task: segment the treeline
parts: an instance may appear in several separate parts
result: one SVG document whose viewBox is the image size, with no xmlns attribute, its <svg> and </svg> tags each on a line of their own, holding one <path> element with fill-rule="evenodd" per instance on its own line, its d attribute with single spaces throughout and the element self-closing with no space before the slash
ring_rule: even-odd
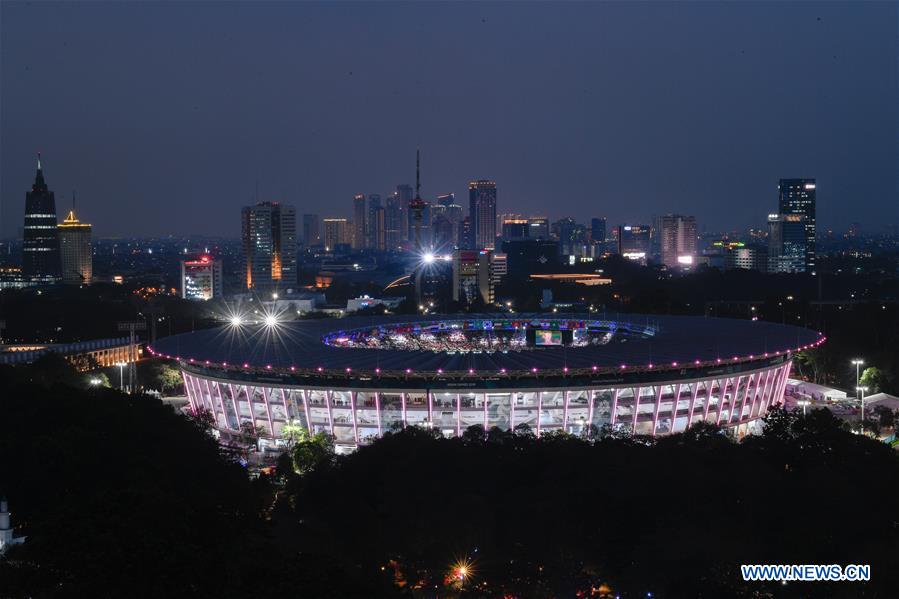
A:
<svg viewBox="0 0 899 599">
<path fill-rule="evenodd" d="M 899 531 L 895 513 L 899 463 L 889 446 L 849 432 L 828 411 L 813 411 L 807 418 L 777 410 L 772 414 L 765 434 L 736 443 L 712 426 L 700 425 L 683 434 L 657 439 L 607 438 L 593 442 L 564 435 L 541 438 L 473 427 L 460 439 L 443 439 L 417 428 L 393 433 L 349 456 L 323 464 L 305 477 L 292 477 L 285 495 L 298 536 L 324 547 L 347 566 L 371 571 L 383 568 L 398 582 L 422 597 L 447 596 L 447 573 L 455 561 L 471 559 L 474 572 L 465 588 L 453 590 L 466 596 L 554 597 L 585 596 L 603 585 L 626 597 L 716 597 L 892 597 L 899 578 Z M 820 564 L 872 564 L 873 580 L 867 583 L 743 583 L 738 566 L 753 563 Z"/>
<path fill-rule="evenodd" d="M 223 452 L 209 433 L 152 397 L 126 394 L 105 387 L 85 389 L 65 384 L 74 373 L 53 372 L 42 378 L 36 369 L 1 367 L 0 380 L 0 495 L 9 499 L 17 535 L 27 534 L 26 543 L 12 547 L 0 561 L 0 597 L 253 597 L 261 595 L 323 597 L 369 597 L 381 578 L 369 580 L 335 568 L 333 560 L 301 551 L 272 528 L 269 518 L 275 488 L 267 477 L 252 480 L 232 456 Z"/>
</svg>

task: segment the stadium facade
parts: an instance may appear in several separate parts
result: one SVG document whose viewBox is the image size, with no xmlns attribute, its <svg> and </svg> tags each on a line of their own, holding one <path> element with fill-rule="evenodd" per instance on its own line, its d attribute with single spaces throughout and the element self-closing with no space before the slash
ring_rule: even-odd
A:
<svg viewBox="0 0 899 599">
<path fill-rule="evenodd" d="M 728 428 L 737 436 L 755 431 L 770 407 L 781 402 L 795 352 L 819 345 L 826 338 L 813 330 L 764 322 L 695 317 L 565 315 L 402 316 L 257 323 L 248 322 L 165 338 L 149 349 L 156 356 L 179 360 L 191 407 L 210 410 L 222 435 L 234 435 L 245 421 L 263 428 L 270 443 L 276 443 L 286 423 L 332 434 L 340 450 L 356 448 L 393 429 L 411 426 L 434 428 L 446 436 L 457 436 L 473 425 L 506 430 L 525 426 L 538 435 L 559 431 L 582 435 L 591 427 L 654 436 L 681 432 L 702 420 Z"/>
</svg>

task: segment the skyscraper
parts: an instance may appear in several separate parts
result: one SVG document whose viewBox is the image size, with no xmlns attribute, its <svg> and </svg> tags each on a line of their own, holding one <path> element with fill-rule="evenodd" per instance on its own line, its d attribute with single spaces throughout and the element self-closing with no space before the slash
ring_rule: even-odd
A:
<svg viewBox="0 0 899 599">
<path fill-rule="evenodd" d="M 497 229 L 497 191 L 495 182 L 486 180 L 477 180 L 469 183 L 470 214 L 474 249 L 494 249 Z"/>
<path fill-rule="evenodd" d="M 23 276 L 31 280 L 39 280 L 50 282 L 58 280 L 60 273 L 60 262 L 56 210 L 54 193 L 49 190 L 43 176 L 40 154 L 38 154 L 36 178 L 31 191 L 26 193 L 22 269 Z"/>
<path fill-rule="evenodd" d="M 385 250 L 386 234 L 385 230 L 386 222 L 386 216 L 380 194 L 370 194 L 368 197 L 366 220 L 366 242 L 365 247 L 370 249 Z"/>
<path fill-rule="evenodd" d="M 321 235 L 319 215 L 317 214 L 303 214 L 303 244 L 308 247 L 320 245 L 321 243 Z"/>
<path fill-rule="evenodd" d="M 594 243 L 603 243 L 606 239 L 606 219 L 601 217 L 595 217 L 591 219 L 591 241 Z"/>
<path fill-rule="evenodd" d="M 185 299 L 198 300 L 208 300 L 221 297 L 223 292 L 222 269 L 222 262 L 207 255 L 203 255 L 197 259 L 181 261 L 181 297 Z"/>
<path fill-rule="evenodd" d="M 651 241 L 649 225 L 619 225 L 616 230 L 618 253 L 624 257 L 634 260 L 641 261 L 645 261 L 650 252 Z"/>
<path fill-rule="evenodd" d="M 400 238 L 402 242 L 412 242 L 410 226 L 411 218 L 409 214 L 409 206 L 414 196 L 413 188 L 407 184 L 402 184 L 397 186 L 395 196 L 397 200 L 397 204 L 399 209 L 399 216 Z"/>
<path fill-rule="evenodd" d="M 768 238 L 768 272 L 777 272 L 794 273 L 806 271 L 807 247 L 807 232 L 806 217 L 801 214 L 770 214 L 768 218 L 769 233 Z"/>
<path fill-rule="evenodd" d="M 455 195 L 452 193 L 446 193 L 448 194 L 437 195 L 437 204 L 439 205 L 448 207 L 455 204 Z"/>
<path fill-rule="evenodd" d="M 90 284 L 92 277 L 92 251 L 91 238 L 92 228 L 90 224 L 80 222 L 72 209 L 63 223 L 59 224 L 57 228 L 59 243 L 62 283 L 67 284 Z"/>
<path fill-rule="evenodd" d="M 503 241 L 510 241 L 527 239 L 529 237 L 530 225 L 528 219 L 519 218 L 505 218 L 502 223 L 502 230 L 501 237 Z"/>
<path fill-rule="evenodd" d="M 484 304 L 491 304 L 494 300 L 494 282 L 492 268 L 492 252 L 488 250 L 456 250 L 453 254 L 453 300 L 468 305 L 480 299 Z"/>
<path fill-rule="evenodd" d="M 563 218 L 553 224 L 553 229 L 558 236 L 561 254 L 566 255 L 570 255 L 576 253 L 576 248 L 584 244 L 586 233 L 586 228 L 582 225 L 570 218 Z"/>
<path fill-rule="evenodd" d="M 242 209 L 242 236 L 245 264 L 245 285 L 247 289 L 267 290 L 282 286 L 289 288 L 296 284 L 297 247 L 295 211 L 293 207 L 275 202 L 264 202 L 253 206 L 247 206 Z"/>
<path fill-rule="evenodd" d="M 385 229 L 385 243 L 386 249 L 395 250 L 400 247 L 403 241 L 403 232 L 402 220 L 404 213 L 400 204 L 399 194 L 395 192 L 387 197 L 384 213 Z"/>
<path fill-rule="evenodd" d="M 669 268 L 686 267 L 693 265 L 696 254 L 697 237 L 696 220 L 694 216 L 675 215 L 660 216 L 660 246 L 662 263 Z"/>
<path fill-rule="evenodd" d="M 347 245 L 349 241 L 348 223 L 346 218 L 325 218 L 323 221 L 323 242 L 327 251 L 334 251 L 338 245 Z"/>
<path fill-rule="evenodd" d="M 528 239 L 541 239 L 546 240 L 550 238 L 550 226 L 548 217 L 538 216 L 533 216 L 528 219 L 529 223 L 529 230 Z"/>
<path fill-rule="evenodd" d="M 368 224 L 368 230 L 369 236 L 368 243 L 370 248 L 380 251 L 386 250 L 386 213 L 385 208 L 381 205 L 380 196 L 376 195 L 372 195 L 369 199 Z"/>
<path fill-rule="evenodd" d="M 367 228 L 366 199 L 364 194 L 356 194 L 353 199 L 353 232 L 352 245 L 353 249 L 362 249 L 367 247 L 366 240 L 366 236 Z"/>
<path fill-rule="evenodd" d="M 778 187 L 779 193 L 779 214 L 784 215 L 804 215 L 805 239 L 805 252 L 804 263 L 806 272 L 814 272 L 815 268 L 816 240 L 816 179 L 811 178 L 807 179 L 780 179 Z"/>
</svg>

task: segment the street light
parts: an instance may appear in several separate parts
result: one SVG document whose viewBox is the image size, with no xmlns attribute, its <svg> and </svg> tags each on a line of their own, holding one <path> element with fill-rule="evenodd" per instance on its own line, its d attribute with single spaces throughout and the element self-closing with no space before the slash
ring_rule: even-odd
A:
<svg viewBox="0 0 899 599">
<path fill-rule="evenodd" d="M 859 376 L 859 371 L 860 365 L 864 365 L 864 361 L 861 359 L 854 359 L 850 362 L 856 366 L 856 385 L 857 387 L 860 383 Z"/>
<path fill-rule="evenodd" d="M 861 424 L 862 432 L 864 431 L 864 408 L 865 394 L 868 390 L 868 386 L 856 386 L 857 393 L 858 391 L 860 395 L 861 407 L 860 420 Z"/>
<path fill-rule="evenodd" d="M 120 390 L 124 391 L 123 378 L 123 370 L 126 365 L 127 365 L 126 362 L 119 362 L 115 364 L 118 366 L 120 370 Z"/>
<path fill-rule="evenodd" d="M 806 411 L 808 405 L 810 405 L 810 401 L 806 400 L 801 400 L 797 402 L 797 406 L 798 405 L 802 407 L 803 415 L 803 417 L 806 417 L 807 412 Z"/>
</svg>

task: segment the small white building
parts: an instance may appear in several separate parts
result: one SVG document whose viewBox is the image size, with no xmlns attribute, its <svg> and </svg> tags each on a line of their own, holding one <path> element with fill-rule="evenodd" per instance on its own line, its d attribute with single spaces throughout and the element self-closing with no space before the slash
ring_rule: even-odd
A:
<svg viewBox="0 0 899 599">
<path fill-rule="evenodd" d="M 0 554 L 4 553 L 9 546 L 23 543 L 26 537 L 15 537 L 11 521 L 11 515 L 8 509 L 8 503 L 6 498 L 0 498 Z"/>
<path fill-rule="evenodd" d="M 355 312 L 367 308 L 371 308 L 376 306 L 383 305 L 390 309 L 396 308 L 403 300 L 403 298 L 384 298 L 382 299 L 369 297 L 367 294 L 360 297 L 347 300 L 346 312 L 348 313 Z"/>
<path fill-rule="evenodd" d="M 866 414 L 871 413 L 870 411 L 879 406 L 883 406 L 892 411 L 899 410 L 899 398 L 883 392 L 864 397 L 865 401 Z"/>
<path fill-rule="evenodd" d="M 841 390 L 828 387 L 814 383 L 793 379 L 787 379 L 785 394 L 803 398 L 809 398 L 815 401 L 846 401 L 848 397 L 846 392 Z"/>
</svg>

